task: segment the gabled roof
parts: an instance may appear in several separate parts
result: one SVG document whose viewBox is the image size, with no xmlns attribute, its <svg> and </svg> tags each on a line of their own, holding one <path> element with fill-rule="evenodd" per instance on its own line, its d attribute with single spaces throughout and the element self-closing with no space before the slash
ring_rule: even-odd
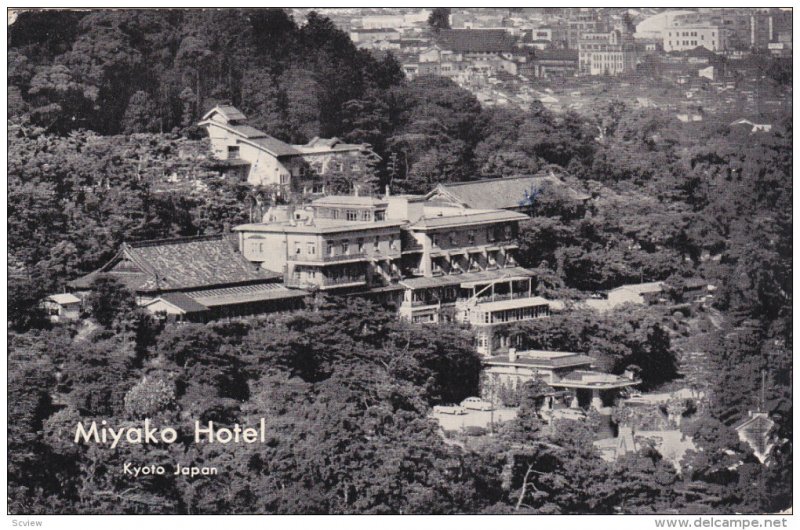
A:
<svg viewBox="0 0 800 530">
<path fill-rule="evenodd" d="M 243 140 L 247 143 L 250 143 L 266 151 L 276 157 L 296 155 L 301 153 L 292 146 L 276 138 L 265 134 L 266 135 L 255 138 Z"/>
<path fill-rule="evenodd" d="M 58 304 L 63 305 L 67 305 L 79 303 L 81 302 L 81 299 L 74 295 L 69 293 L 64 293 L 60 294 L 56 294 L 48 296 L 47 299 Z"/>
<path fill-rule="evenodd" d="M 566 193 L 570 199 L 577 201 L 587 200 L 591 196 L 576 191 L 552 174 L 540 174 L 540 175 L 487 179 L 465 182 L 439 184 L 427 197 L 431 199 L 438 196 L 469 208 L 484 209 L 513 209 L 520 208 L 530 195 L 532 190 L 538 192 L 548 186 Z"/>
<path fill-rule="evenodd" d="M 437 44 L 443 49 L 458 52 L 504 52 L 513 51 L 515 44 L 515 40 L 507 31 L 503 30 L 459 29 L 452 30 L 443 30 L 438 34 Z"/>
<path fill-rule="evenodd" d="M 238 122 L 246 120 L 246 116 L 233 106 L 229 105 L 218 105 L 206 113 L 202 118 L 203 121 L 210 119 L 215 114 L 219 113 L 225 118 L 227 122 Z"/>
<path fill-rule="evenodd" d="M 252 139 L 270 137 L 266 133 L 260 130 L 248 125 L 229 125 L 229 127 L 243 137 L 248 139 Z"/>
<path fill-rule="evenodd" d="M 373 206 L 386 206 L 388 203 L 384 200 L 369 196 L 337 195 L 328 195 L 330 196 L 321 197 L 312 201 L 312 205 L 317 206 L 339 206 L 339 205 L 372 207 Z"/>
<path fill-rule="evenodd" d="M 251 283 L 262 283 L 281 276 L 260 269 L 247 261 L 234 247 L 234 240 L 225 235 L 194 237 L 146 241 L 122 245 L 120 252 L 101 269 L 73 282 L 74 287 L 87 287 L 93 278 L 102 273 L 108 273 L 121 280 L 129 289 L 139 292 L 171 291 Z M 124 270 L 114 269 L 120 262 L 129 263 Z"/>
<path fill-rule="evenodd" d="M 424 230 L 438 228 L 456 227 L 513 221 L 521 221 L 527 219 L 525 215 L 515 212 L 499 209 L 481 209 L 426 206 L 424 210 L 424 217 L 411 225 L 410 228 L 416 230 Z"/>
<path fill-rule="evenodd" d="M 186 313 L 195 313 L 207 311 L 208 307 L 199 303 L 190 297 L 180 292 L 175 292 L 171 293 L 165 293 L 147 304 L 145 305 L 149 305 L 159 300 L 162 300 L 167 303 L 172 305 Z"/>
</svg>

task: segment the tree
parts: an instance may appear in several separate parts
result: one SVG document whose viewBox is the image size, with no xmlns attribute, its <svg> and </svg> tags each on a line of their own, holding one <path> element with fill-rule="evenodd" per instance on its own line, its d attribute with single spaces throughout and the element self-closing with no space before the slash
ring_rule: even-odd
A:
<svg viewBox="0 0 800 530">
<path fill-rule="evenodd" d="M 86 302 L 94 319 L 105 327 L 109 327 L 120 318 L 134 310 L 136 306 L 133 295 L 116 277 L 101 274 L 94 279 L 90 287 L 90 294 L 86 297 Z"/>
<path fill-rule="evenodd" d="M 438 32 L 444 29 L 450 29 L 450 20 L 451 8 L 433 8 L 428 19 L 429 26 L 436 32 Z"/>
</svg>

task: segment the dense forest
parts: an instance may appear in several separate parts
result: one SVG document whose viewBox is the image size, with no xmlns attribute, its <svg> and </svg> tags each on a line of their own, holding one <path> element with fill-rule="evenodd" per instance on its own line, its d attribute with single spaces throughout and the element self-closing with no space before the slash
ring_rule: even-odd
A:
<svg viewBox="0 0 800 530">
<path fill-rule="evenodd" d="M 583 114 L 556 114 L 537 104 L 529 111 L 482 107 L 474 96 L 444 78 L 405 79 L 392 54 L 377 56 L 358 49 L 323 16 L 296 22 L 282 10 L 117 10 L 25 12 L 9 28 L 8 250 L 9 264 L 9 494 L 13 513 L 508 513 L 750 513 L 783 509 L 790 505 L 792 450 L 792 125 L 791 116 L 767 116 L 773 130 L 755 134 L 727 126 L 739 116 L 711 116 L 699 123 L 679 123 L 671 113 L 616 101 Z M 411 327 L 397 322 L 383 307 L 317 299 L 304 311 L 263 322 L 163 328 L 131 305 L 130 294 L 111 284 L 92 302 L 117 308 L 91 337 L 75 336 L 76 329 L 49 326 L 38 305 L 42 297 L 109 260 L 122 241 L 223 232 L 246 220 L 253 189 L 212 172 L 203 156 L 207 146 L 195 122 L 216 103 L 236 104 L 254 125 L 285 141 L 302 142 L 318 135 L 371 144 L 382 159 L 376 177 L 396 192 L 427 193 L 436 183 L 552 171 L 593 198 L 585 215 L 557 194 L 539 195 L 520 231 L 520 264 L 535 270 L 542 294 L 572 300 L 629 282 L 702 277 L 718 287 L 713 304 L 723 323 L 708 335 L 710 405 L 700 419 L 685 428 L 699 448 L 680 475 L 652 449 L 608 465 L 592 450 L 590 428 L 574 422 L 545 429 L 534 411 L 542 390 L 533 385 L 520 396 L 520 415 L 485 446 L 468 449 L 442 439 L 427 416 L 431 404 L 454 402 L 477 391 L 480 364 L 462 330 Z M 579 310 L 517 329 L 531 347 L 606 352 L 599 360 L 616 373 L 632 362 L 640 366 L 651 389 L 678 376 L 667 332 L 671 316 L 647 311 L 620 311 L 598 318 Z M 227 424 L 267 416 L 273 437 L 267 447 L 213 449 L 190 443 L 138 447 L 130 453 L 73 445 L 66 434 L 78 419 L 114 418 L 121 423 L 138 421 L 144 414 L 189 432 L 191 418 L 208 418 Z M 152 479 L 127 482 L 116 473 L 122 461 L 167 458 L 219 466 L 220 478 L 204 481 Z M 730 427 L 757 407 L 763 376 L 767 406 L 778 428 L 770 461 L 761 466 Z M 191 183 L 182 188 L 163 187 L 173 178 Z M 526 479 L 536 469 L 534 487 Z"/>
</svg>

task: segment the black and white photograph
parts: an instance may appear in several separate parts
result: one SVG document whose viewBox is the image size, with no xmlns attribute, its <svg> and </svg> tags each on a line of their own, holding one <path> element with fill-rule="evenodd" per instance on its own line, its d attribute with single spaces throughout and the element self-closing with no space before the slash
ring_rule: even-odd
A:
<svg viewBox="0 0 800 530">
<path fill-rule="evenodd" d="M 793 498 L 793 297 L 792 292 L 793 12 L 791 7 L 127 7 L 8 7 L 7 12 L 7 292 L 7 526 L 59 526 L 67 519 L 104 528 L 133 519 L 85 517 L 150 515 L 395 516 L 484 515 L 480 523 L 536 528 L 661 528 L 791 528 Z M 248 528 L 285 520 L 278 518 L 238 519 Z M 312 522 L 322 528 L 352 519 L 328 517 Z M 158 529 L 177 522 L 134 518 Z M 390 518 L 352 517 L 373 527 Z M 462 520 L 444 517 L 428 522 L 449 527 Z"/>
</svg>

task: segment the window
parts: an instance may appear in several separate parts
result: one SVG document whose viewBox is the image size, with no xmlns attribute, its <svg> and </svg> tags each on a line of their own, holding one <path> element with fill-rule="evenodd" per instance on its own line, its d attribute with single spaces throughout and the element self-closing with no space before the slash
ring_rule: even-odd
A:
<svg viewBox="0 0 800 530">
<path fill-rule="evenodd" d="M 362 221 L 370 221 L 370 211 L 368 210 L 363 210 L 361 213 L 361 217 Z"/>
<path fill-rule="evenodd" d="M 301 246 L 299 242 L 295 242 L 294 245 L 295 249 L 294 250 L 295 255 L 297 255 L 301 254 Z"/>
<path fill-rule="evenodd" d="M 281 174 L 280 178 L 281 184 L 283 184 L 284 185 L 289 183 L 289 174 Z"/>
<path fill-rule="evenodd" d="M 491 227 L 487 228 L 487 240 L 491 242 L 496 240 L 495 239 L 495 229 L 494 227 Z"/>
<path fill-rule="evenodd" d="M 240 154 L 239 146 L 238 145 L 236 146 L 228 146 L 227 149 L 227 158 L 230 159 L 234 159 L 239 158 Z"/>
<path fill-rule="evenodd" d="M 504 236 L 506 240 L 508 240 L 512 238 L 513 234 L 513 230 L 511 225 L 506 225 L 504 228 Z"/>
<path fill-rule="evenodd" d="M 359 238 L 358 241 L 358 253 L 364 253 L 365 251 L 364 240 L 363 238 Z"/>
<path fill-rule="evenodd" d="M 358 219 L 358 212 L 355 210 L 347 210 L 346 213 L 346 219 L 349 221 L 357 221 Z"/>
<path fill-rule="evenodd" d="M 315 243 L 307 243 L 307 253 L 310 255 L 315 255 L 316 253 Z"/>
<path fill-rule="evenodd" d="M 431 238 L 432 246 L 437 247 L 438 245 L 438 234 L 434 234 L 431 234 Z"/>
<path fill-rule="evenodd" d="M 449 235 L 449 241 L 450 245 L 457 245 L 457 237 L 456 232 L 450 232 Z"/>
<path fill-rule="evenodd" d="M 470 230 L 468 233 L 468 244 L 473 245 L 475 244 L 475 232 L 474 230 Z"/>
<path fill-rule="evenodd" d="M 385 218 L 385 212 L 383 211 L 376 211 L 374 217 L 375 217 L 375 221 L 383 221 Z"/>
<path fill-rule="evenodd" d="M 327 254 L 330 256 L 334 256 L 335 254 L 335 246 L 333 242 L 328 242 L 327 245 Z"/>
<path fill-rule="evenodd" d="M 375 253 L 380 252 L 379 244 L 380 242 L 380 238 L 376 236 L 374 239 L 373 245 L 373 249 Z"/>
<path fill-rule="evenodd" d="M 347 255 L 349 254 L 349 241 L 343 241 L 342 244 L 342 254 Z"/>
<path fill-rule="evenodd" d="M 398 250 L 400 246 L 400 240 L 398 239 L 393 239 L 390 244 L 390 249 L 393 250 Z"/>
</svg>

